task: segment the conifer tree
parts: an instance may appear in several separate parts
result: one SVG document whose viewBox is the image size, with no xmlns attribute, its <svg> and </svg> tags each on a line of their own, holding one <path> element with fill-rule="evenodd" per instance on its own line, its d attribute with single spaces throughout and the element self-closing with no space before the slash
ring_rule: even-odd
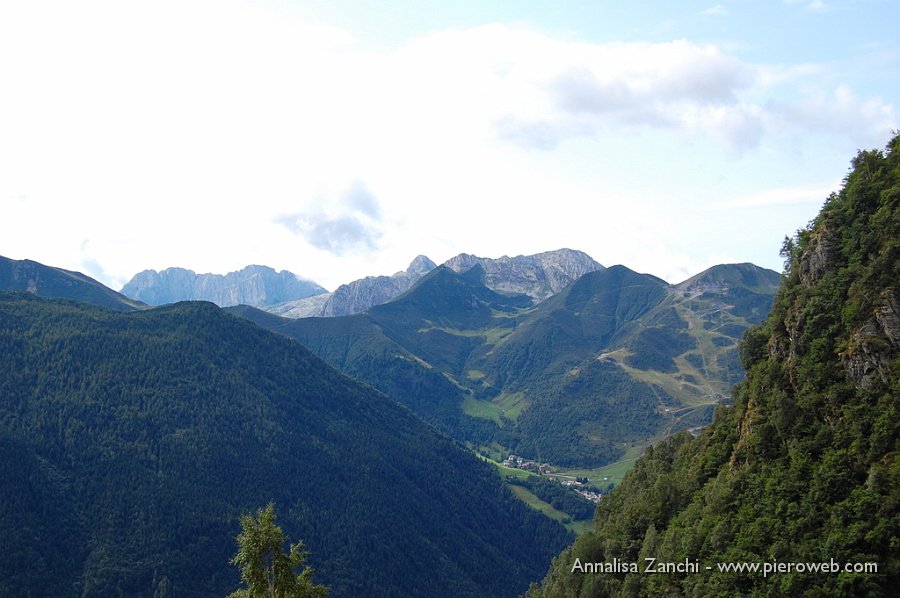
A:
<svg viewBox="0 0 900 598">
<path fill-rule="evenodd" d="M 242 532 L 237 536 L 238 552 L 230 562 L 239 568 L 242 580 L 248 587 L 233 592 L 228 598 L 323 598 L 327 596 L 327 587 L 312 583 L 313 567 L 303 565 L 310 553 L 303 549 L 303 541 L 291 545 L 288 553 L 283 552 L 287 539 L 281 528 L 275 524 L 274 504 L 270 502 L 266 507 L 257 511 L 256 518 L 248 514 L 241 517 Z M 294 571 L 302 568 L 299 574 Z"/>
</svg>

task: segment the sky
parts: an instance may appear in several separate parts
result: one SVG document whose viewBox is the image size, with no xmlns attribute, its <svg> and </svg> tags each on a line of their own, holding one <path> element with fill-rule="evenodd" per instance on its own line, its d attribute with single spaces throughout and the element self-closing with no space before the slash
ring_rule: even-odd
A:
<svg viewBox="0 0 900 598">
<path fill-rule="evenodd" d="M 0 254 L 83 272 L 118 290 L 138 271 L 177 266 L 221 275 L 254 263 L 291 271 L 331 289 L 352 279 L 401 271 L 420 253 L 439 263 L 463 252 L 491 258 L 530 254 L 566 247 L 584 251 L 605 266 L 619 264 L 677 283 L 717 263 L 748 262 L 781 271 L 780 243 L 814 218 L 827 196 L 838 190 L 857 150 L 883 148 L 900 124 L 900 3 L 893 0 L 552 1 L 171 0 L 0 0 Z"/>
</svg>

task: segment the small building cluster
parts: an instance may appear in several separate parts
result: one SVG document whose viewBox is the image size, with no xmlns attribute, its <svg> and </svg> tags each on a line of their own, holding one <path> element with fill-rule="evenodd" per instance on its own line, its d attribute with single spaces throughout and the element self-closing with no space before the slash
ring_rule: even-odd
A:
<svg viewBox="0 0 900 598">
<path fill-rule="evenodd" d="M 576 492 L 592 502 L 596 503 L 600 503 L 602 497 L 603 497 L 601 493 L 585 490 L 580 489 Z"/>
<path fill-rule="evenodd" d="M 584 482 L 577 480 L 560 480 L 560 484 L 564 486 L 572 489 L 587 499 L 595 503 L 599 503 L 601 500 L 603 495 L 601 493 L 581 488 L 584 484 Z"/>
<path fill-rule="evenodd" d="M 550 465 L 546 463 L 540 464 L 534 461 L 527 460 L 511 453 L 507 459 L 503 461 L 503 465 L 510 468 L 520 469 L 528 471 L 533 471 L 540 474 L 548 474 L 551 470 Z"/>
</svg>

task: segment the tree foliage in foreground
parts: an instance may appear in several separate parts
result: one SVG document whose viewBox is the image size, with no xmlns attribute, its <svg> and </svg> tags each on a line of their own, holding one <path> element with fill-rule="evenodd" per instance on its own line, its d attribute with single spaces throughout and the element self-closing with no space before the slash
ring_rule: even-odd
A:
<svg viewBox="0 0 900 598">
<path fill-rule="evenodd" d="M 287 537 L 279 526 L 275 524 L 274 504 L 270 502 L 267 507 L 260 509 L 255 517 L 248 514 L 241 517 L 242 532 L 237 536 L 238 551 L 231 562 L 239 568 L 242 581 L 248 587 L 233 592 L 229 598 L 322 598 L 328 595 L 327 588 L 312 582 L 313 568 L 304 565 L 310 552 L 303 549 L 303 541 L 290 545 L 288 553 L 283 552 Z"/>
</svg>

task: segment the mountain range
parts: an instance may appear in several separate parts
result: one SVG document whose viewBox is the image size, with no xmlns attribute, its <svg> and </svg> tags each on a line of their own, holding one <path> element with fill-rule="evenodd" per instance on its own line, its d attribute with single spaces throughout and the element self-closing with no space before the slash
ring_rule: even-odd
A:
<svg viewBox="0 0 900 598">
<path fill-rule="evenodd" d="M 412 286 L 394 299 L 369 308 L 365 313 L 327 318 L 286 319 L 245 306 L 228 308 L 264 327 L 294 337 L 332 365 L 378 389 L 469 446 L 498 460 L 512 452 L 565 467 L 598 467 L 622 458 L 628 451 L 683 428 L 696 428 L 709 422 L 715 404 L 729 396 L 731 385 L 743 378 L 736 347 L 743 330 L 764 318 L 780 281 L 779 274 L 748 264 L 720 265 L 676 285 L 617 266 L 605 268 L 581 252 L 560 250 L 532 256 L 486 260 L 464 254 L 439 267 L 420 255 L 406 272 L 390 277 L 372 277 L 343 286 L 330 297 L 359 297 L 389 280 L 391 292 L 362 302 L 380 302 L 406 284 Z M 543 301 L 537 299 L 586 269 L 583 275 Z M 79 283 L 93 292 L 104 287 L 83 276 Z M 106 290 L 120 303 L 122 296 Z M 489 281 L 503 293 L 485 285 Z"/>
<path fill-rule="evenodd" d="M 250 265 L 240 270 L 223 275 L 213 274 L 198 274 L 190 270 L 174 267 L 160 271 L 146 270 L 134 276 L 120 291 L 124 295 L 151 305 L 160 305 L 187 300 L 199 300 L 210 301 L 220 306 L 228 306 L 242 304 L 257 306 L 271 305 L 291 300 L 326 293 L 325 289 L 317 284 L 287 271 L 277 272 L 268 266 Z"/>
<path fill-rule="evenodd" d="M 677 286 L 619 265 L 586 273 L 558 293 L 535 305 L 532 296 L 500 294 L 482 283 L 489 275 L 478 262 L 461 274 L 446 266 L 437 267 L 397 299 L 352 316 L 290 320 L 240 305 L 230 310 L 271 330 L 295 338 L 332 365 L 388 394 L 448 433 L 496 459 L 511 451 L 533 459 L 571 467 L 596 467 L 620 459 L 629 446 L 709 422 L 714 406 L 743 375 L 738 362 L 737 343 L 744 329 L 766 317 L 781 275 L 749 264 L 717 266 Z"/>
<path fill-rule="evenodd" d="M 260 266 L 249 266 L 243 270 L 223 276 L 209 274 L 199 275 L 181 268 L 170 268 L 161 272 L 149 270 L 136 275 L 121 291 L 128 296 L 155 305 L 185 300 L 209 300 L 222 307 L 246 304 L 286 317 L 330 317 L 356 314 L 396 298 L 437 266 L 424 255 L 415 258 L 406 269 L 389 276 L 370 276 L 342 285 L 329 294 L 321 287 L 287 272 L 276 273 L 271 269 Z M 528 256 L 504 257 L 493 259 L 461 254 L 447 261 L 445 265 L 457 272 L 467 271 L 478 263 L 485 272 L 483 283 L 489 288 L 505 294 L 526 294 L 538 302 L 557 292 L 585 273 L 597 270 L 603 267 L 583 252 L 567 249 L 562 249 Z"/>
<path fill-rule="evenodd" d="M 359 314 L 290 320 L 244 304 L 226 309 L 280 335 L 293 337 L 329 363 L 404 405 L 445 434 L 498 461 L 511 452 L 569 468 L 602 466 L 680 429 L 702 427 L 733 384 L 744 376 L 738 362 L 737 341 L 746 328 L 765 319 L 781 275 L 749 264 L 719 265 L 676 286 L 618 265 L 605 269 L 581 252 L 563 251 L 489 261 L 464 254 L 439 267 L 420 255 L 406 272 L 390 277 L 372 277 L 346 285 L 330 296 L 377 303 Z M 38 294 L 114 302 L 119 310 L 143 309 L 155 329 L 170 339 L 160 346 L 163 364 L 143 356 L 131 379 L 141 379 L 145 366 L 163 373 L 166 383 L 155 375 L 146 387 L 104 382 L 128 397 L 166 395 L 159 407 L 179 403 L 181 392 L 166 385 L 207 393 L 214 378 L 243 380 L 243 361 L 234 362 L 226 355 L 250 355 L 292 369 L 302 367 L 246 340 L 246 332 L 208 303 L 179 303 L 154 310 L 111 291 L 87 277 L 35 264 L 31 277 L 10 277 L 8 287 Z M 93 551 L 66 555 L 72 563 L 68 582 L 78 587 L 107 588 L 111 582 L 133 588 L 170 584 L 185 588 L 184 573 L 169 567 L 159 554 L 145 556 L 155 569 L 132 570 Z M 326 554 L 313 561 L 339 596 L 388 587 L 405 596 L 422 581 L 391 574 L 397 581 L 359 579 L 332 555 L 345 553 L 329 539 L 334 532 L 291 514 L 289 525 L 310 543 L 321 546 Z M 108 546 L 78 524 L 90 512 L 85 504 L 100 500 L 92 492 L 110 492 L 97 479 L 99 469 L 68 469 L 53 461 L 54 476 L 62 476 L 58 491 L 74 497 L 62 508 L 75 545 Z M 501 559 L 490 565 L 517 577 L 535 579 L 542 559 L 560 548 L 566 536 L 536 512 L 511 505 L 501 492 L 492 500 L 501 509 L 525 520 L 545 538 L 519 570 Z M 77 313 L 78 304 L 19 304 L 31 295 L 10 298 L 11 313 L 31 313 L 32 327 L 44 321 L 66 322 L 60 329 L 76 339 L 98 335 L 90 327 L 107 319 L 91 312 Z M 64 347 L 72 344 L 77 355 L 100 354 L 86 372 L 45 380 L 52 392 L 73 402 L 66 412 L 78 413 L 84 399 L 104 404 L 68 384 L 82 380 L 102 380 L 112 358 L 99 347 L 83 347 L 63 334 Z M 42 395 L 26 403 L 38 410 L 25 427 L 9 431 L 7 441 L 34 457 L 34 464 L 48 462 L 47 433 L 31 425 L 46 418 Z M 213 371 L 190 366 L 197 379 L 169 369 L 168 344 L 182 337 L 190 345 L 198 334 L 205 340 L 187 350 Z M 138 319 L 107 323 L 124 337 L 105 339 L 110 346 L 153 344 Z M 485 586 L 450 567 L 440 578 L 463 595 L 484 593 Z M 318 507 L 332 509 L 337 494 L 356 496 L 357 490 L 337 484 L 336 494 L 310 500 L 302 511 L 316 520 Z M 143 413 L 127 400 L 111 421 L 114 428 L 133 426 L 131 415 Z M 224 500 L 211 507 L 233 524 L 239 510 L 253 504 Z M 229 440 L 204 430 L 205 452 L 227 451 Z M 95 463 L 97 456 L 66 445 L 67 464 Z M 477 486 L 491 478 L 489 467 L 461 474 Z M 359 464 L 358 457 L 335 457 L 317 471 L 341 472 L 341 460 Z M 240 418 L 233 406 L 223 406 L 226 419 L 212 422 L 216 429 L 229 429 L 231 419 Z M 347 392 L 314 381 L 320 400 Z M 329 427 L 355 426 L 367 435 L 378 434 L 340 416 Z M 39 280 L 62 275 L 66 285 L 29 284 L 37 274 Z M 283 444 L 319 443 L 314 434 L 311 440 L 272 440 L 275 454 Z M 413 450 L 403 440 L 398 447 L 380 446 L 377 455 Z M 292 487 L 269 498 L 291 501 L 303 490 Z M 498 545 L 498 536 L 467 538 L 466 543 Z M 104 442 L 114 451 L 129 453 L 117 435 Z M 384 491 L 380 473 L 365 482 L 375 493 Z M 319 376 L 329 371 L 325 363 L 301 366 Z M 256 393 L 240 387 L 220 390 L 230 397 Z M 34 328 L 19 339 L 46 338 L 49 332 Z M 107 567 L 128 569 L 131 582 L 125 582 Z M 417 537 L 426 537 L 434 530 L 420 520 Z M 383 428 L 391 435 L 399 430 L 388 415 Z M 29 392 L 13 380 L 12 394 Z M 459 565 L 461 571 L 479 570 L 472 562 Z M 377 296 L 371 292 L 380 285 L 392 290 Z M 173 540 L 168 536 L 157 543 L 161 550 Z M 162 523 L 154 519 L 147 524 L 160 532 Z M 273 374 L 245 373 L 271 381 Z M 120 466 L 99 459 L 101 469 Z M 155 532 L 140 527 L 135 533 L 152 536 Z M 290 463 L 288 456 L 275 456 L 276 463 Z M 184 486 L 176 492 L 189 496 L 192 487 Z M 48 525 L 32 512 L 34 525 Z M 502 594 L 499 581 L 488 594 Z M 49 475 L 37 465 L 33 476 Z M 426 504 L 434 500 L 410 491 Z M 226 544 L 220 544 L 216 558 L 222 558 Z M 74 478 L 87 480 L 76 491 Z M 412 508 L 392 503 L 395 512 Z M 385 571 L 396 565 L 386 556 Z M 151 417 L 166 421 L 168 411 Z M 523 587 L 507 580 L 503 588 Z M 511 554 L 522 548 L 510 546 L 503 549 Z M 46 363 L 34 367 L 56 371 Z M 398 546 L 391 554 L 408 554 Z M 243 468 L 239 459 L 228 466 Z M 127 372 L 126 362 L 114 367 Z M 267 430 L 273 422 L 256 424 Z M 252 446 L 239 449 L 254 455 Z"/>
</svg>

